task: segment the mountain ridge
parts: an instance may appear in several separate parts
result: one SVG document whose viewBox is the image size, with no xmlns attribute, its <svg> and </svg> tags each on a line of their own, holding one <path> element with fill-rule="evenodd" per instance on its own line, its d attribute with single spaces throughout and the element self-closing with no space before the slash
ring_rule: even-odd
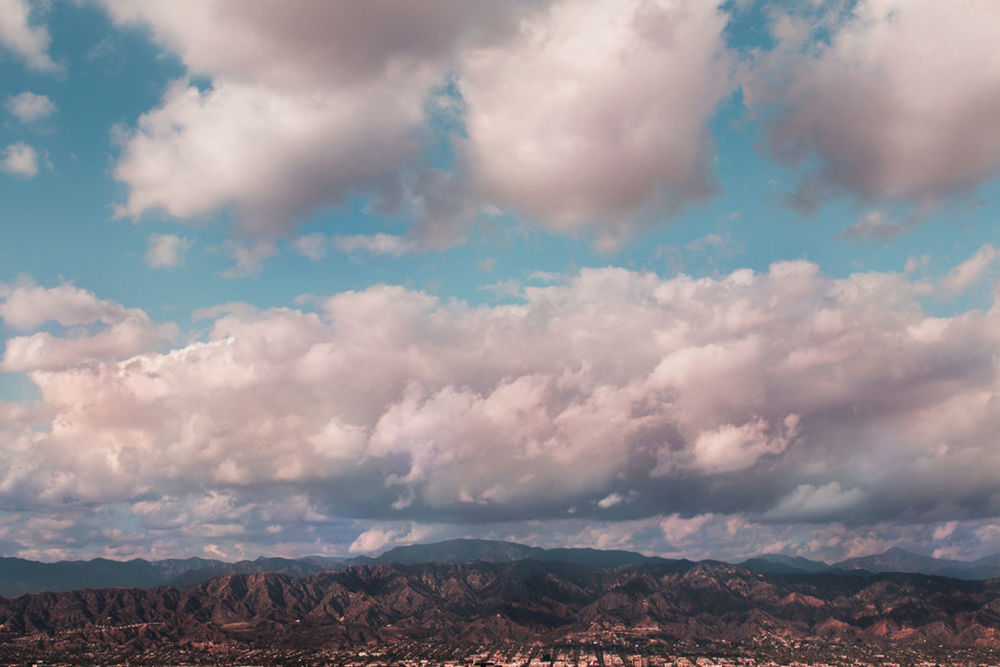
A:
<svg viewBox="0 0 1000 667">
<path fill-rule="evenodd" d="M 0 596 L 11 597 L 24 593 L 63 592 L 87 588 L 130 587 L 149 589 L 163 585 L 181 588 L 223 575 L 269 572 L 297 577 L 309 576 L 326 570 L 356 565 L 375 565 L 393 562 L 406 564 L 480 561 L 498 563 L 530 559 L 541 562 L 566 562 L 601 568 L 614 568 L 641 563 L 678 564 L 693 561 L 668 559 L 629 551 L 582 548 L 545 548 L 504 541 L 459 538 L 440 542 L 397 546 L 378 555 L 339 559 L 319 556 L 296 558 L 263 557 L 233 562 L 201 558 L 119 561 L 101 558 L 84 561 L 64 561 L 45 563 L 12 557 L 0 557 Z M 939 559 L 894 548 L 883 553 L 847 559 L 833 564 L 784 554 L 762 554 L 735 564 L 762 574 L 876 574 L 890 572 L 908 572 L 970 580 L 979 580 L 1000 577 L 1000 554 L 971 561 Z"/>
<path fill-rule="evenodd" d="M 13 599 L 0 599 L 0 644 L 26 641 L 42 650 L 52 647 L 71 650 L 84 647 L 119 646 L 129 650 L 191 642 L 304 647 L 356 646 L 368 642 L 416 641 L 490 643 L 509 641 L 599 642 L 629 636 L 706 643 L 749 644 L 764 636 L 798 641 L 859 642 L 876 646 L 927 645 L 1000 647 L 1000 580 L 964 581 L 917 574 L 835 575 L 827 573 L 766 575 L 720 562 L 639 563 L 610 569 L 553 561 L 522 560 L 507 562 L 355 565 L 298 578 L 265 572 L 223 575 L 180 590 L 163 586 L 152 589 L 122 588 L 22 595 Z"/>
</svg>

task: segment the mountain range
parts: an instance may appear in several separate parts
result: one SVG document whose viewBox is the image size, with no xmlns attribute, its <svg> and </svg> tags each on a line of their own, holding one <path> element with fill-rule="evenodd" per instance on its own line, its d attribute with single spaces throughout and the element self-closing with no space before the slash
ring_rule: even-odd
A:
<svg viewBox="0 0 1000 667">
<path fill-rule="evenodd" d="M 0 601 L 0 646 L 31 646 L 36 652 L 93 650 L 104 646 L 135 652 L 158 646 L 291 646 L 306 649 L 406 640 L 489 644 L 511 641 L 606 643 L 627 637 L 738 646 L 766 640 L 824 642 L 835 645 L 1000 647 L 1000 580 L 966 581 L 915 574 L 762 574 L 720 562 L 639 563 L 611 569 L 536 560 L 490 563 L 479 560 L 469 563 L 381 564 L 355 565 L 298 578 L 269 572 L 220 576 L 180 590 L 162 585 L 153 589 L 123 588 L 23 595 Z"/>
<path fill-rule="evenodd" d="M 581 548 L 546 549 L 511 542 L 468 539 L 457 539 L 434 543 L 395 547 L 377 556 L 340 559 L 316 556 L 296 559 L 264 558 L 235 562 L 198 558 L 149 561 L 141 559 L 118 561 L 106 559 L 44 563 L 17 558 L 0 558 L 0 596 L 11 597 L 26 593 L 70 591 L 87 588 L 132 587 L 146 589 L 162 586 L 181 588 L 197 584 L 216 577 L 237 574 L 272 573 L 301 578 L 331 569 L 358 565 L 485 562 L 506 563 L 527 560 L 552 563 L 560 562 L 597 568 L 617 568 L 634 564 L 689 565 L 691 561 L 659 558 L 628 551 Z M 1000 554 L 973 561 L 939 559 L 894 548 L 881 554 L 852 558 L 832 564 L 796 556 L 764 554 L 736 564 L 759 574 L 871 574 L 898 572 L 941 576 L 967 580 L 976 580 L 1000 577 Z"/>
</svg>

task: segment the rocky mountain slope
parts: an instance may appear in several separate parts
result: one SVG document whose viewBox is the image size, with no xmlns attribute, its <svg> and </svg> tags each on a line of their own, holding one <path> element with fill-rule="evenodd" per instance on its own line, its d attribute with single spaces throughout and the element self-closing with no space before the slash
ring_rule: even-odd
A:
<svg viewBox="0 0 1000 667">
<path fill-rule="evenodd" d="M 702 642 L 749 642 L 766 635 L 791 639 L 897 644 L 926 644 L 1000 646 L 1000 581 L 960 581 L 914 574 L 853 575 L 809 574 L 763 574 L 721 563 L 648 563 L 607 570 L 565 563 L 524 560 L 510 563 L 492 563 L 355 566 L 299 578 L 267 573 L 227 575 L 180 590 L 166 587 L 149 590 L 123 588 L 28 595 L 0 600 L 0 641 L 63 649 L 112 643 L 137 648 L 187 642 L 231 642 L 259 645 L 329 646 L 406 639 L 487 643 L 508 640 L 588 641 L 616 634 L 633 634 Z"/>
</svg>

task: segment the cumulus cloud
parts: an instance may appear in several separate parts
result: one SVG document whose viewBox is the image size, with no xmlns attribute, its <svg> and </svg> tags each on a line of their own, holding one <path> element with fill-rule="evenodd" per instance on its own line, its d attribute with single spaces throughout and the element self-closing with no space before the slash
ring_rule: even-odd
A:
<svg viewBox="0 0 1000 667">
<path fill-rule="evenodd" d="M 969 191 L 1000 171 L 1000 70 L 996 65 L 996 36 L 1000 28 L 1000 7 L 990 0 L 970 0 L 955 5 L 926 0 L 862 0 L 842 19 L 824 15 L 814 28 L 829 32 L 829 39 L 813 40 L 808 37 L 809 27 L 801 17 L 779 15 L 776 25 L 777 49 L 761 56 L 744 88 L 747 101 L 769 118 L 767 144 L 775 159 L 786 164 L 804 165 L 810 170 L 792 199 L 807 209 L 825 197 L 846 192 L 863 200 L 896 200 L 928 206 L 957 193 Z"/>
<path fill-rule="evenodd" d="M 9 95 L 5 104 L 8 111 L 24 123 L 34 122 L 53 114 L 56 110 L 56 105 L 46 96 L 26 91 L 16 95 Z"/>
<path fill-rule="evenodd" d="M 125 132 L 114 176 L 128 188 L 119 213 L 134 217 L 155 209 L 182 220 L 203 217 L 225 208 L 233 210 L 242 232 L 259 236 L 293 236 L 296 224 L 319 209 L 344 205 L 351 196 L 369 197 L 386 210 L 406 210 L 413 218 L 412 243 L 440 249 L 461 241 L 478 215 L 492 204 L 514 209 L 552 229 L 591 232 L 608 245 L 663 216 L 651 210 L 659 204 L 672 211 L 713 194 L 712 143 L 706 123 L 720 101 L 731 92 L 734 59 L 724 43 L 725 14 L 711 3 L 665 1 L 500 3 L 487 1 L 404 3 L 300 2 L 294 6 L 229 0 L 190 2 L 102 0 L 116 24 L 148 26 L 154 40 L 182 59 L 190 75 L 209 78 L 207 87 L 187 78 L 174 82 L 158 105 Z M 429 134 L 437 132 L 434 141 L 454 140 L 458 157 L 453 170 L 434 169 L 424 154 Z"/>
<path fill-rule="evenodd" d="M 762 457 L 769 454 L 780 454 L 797 434 L 798 416 L 790 413 L 782 420 L 784 428 L 773 434 L 767 422 L 758 418 L 739 426 L 724 424 L 717 429 L 700 433 L 693 444 L 693 467 L 710 472 L 731 472 L 752 466 Z"/>
<path fill-rule="evenodd" d="M 299 218 L 324 205 L 340 204 L 352 192 L 395 187 L 394 176 L 416 147 L 410 136 L 422 121 L 423 77 L 400 73 L 400 80 L 378 81 L 361 89 L 332 87 L 328 93 L 275 90 L 251 83 L 217 80 L 212 89 L 203 91 L 184 81 L 176 82 L 165 95 L 162 106 L 141 116 L 136 131 L 126 140 L 114 176 L 129 186 L 129 195 L 120 212 L 133 217 L 154 208 L 180 219 L 196 218 L 232 205 L 245 232 L 261 235 L 290 233 Z"/>
<path fill-rule="evenodd" d="M 52 288 L 43 288 L 26 279 L 14 286 L 0 286 L 0 297 L 4 298 L 0 306 L 0 316 L 6 324 L 22 331 L 33 330 L 50 321 L 66 326 L 75 326 L 99 320 L 107 325 L 123 319 L 129 311 L 120 305 L 108 300 L 102 300 L 92 293 L 68 283 Z"/>
<path fill-rule="evenodd" d="M 183 237 L 167 234 L 152 234 L 148 240 L 148 248 L 144 256 L 144 261 L 153 268 L 165 268 L 176 267 L 183 263 L 187 251 L 191 246 L 191 241 Z"/>
<path fill-rule="evenodd" d="M 765 516 L 769 519 L 815 521 L 840 516 L 859 505 L 864 500 L 864 493 L 857 489 L 842 489 L 839 482 L 833 481 L 819 487 L 803 483 L 778 502 Z"/>
<path fill-rule="evenodd" d="M 47 323 L 59 324 L 64 330 L 60 336 L 43 331 L 8 338 L 0 365 L 0 370 L 11 372 L 28 372 L 76 367 L 100 359 L 117 359 L 155 348 L 174 337 L 177 328 L 173 323 L 157 324 L 139 309 L 128 309 L 116 303 L 99 299 L 92 293 L 69 284 L 47 289 L 25 282 L 13 287 L 0 287 L 0 316 L 6 325 L 22 331 L 33 331 Z"/>
<path fill-rule="evenodd" d="M 476 307 L 389 285 L 311 299 L 316 309 L 225 306 L 200 312 L 210 325 L 208 336 L 159 352 L 171 328 L 71 285 L 45 289 L 26 284 L 6 289 L 0 310 L 8 326 L 29 331 L 54 320 L 64 332 L 40 331 L 8 340 L 4 368 L 28 371 L 41 392 L 30 425 L 10 424 L 0 472 L 0 507 L 57 507 L 67 498 L 80 503 L 191 502 L 208 492 L 233 499 L 223 513 L 294 491 L 306 498 L 312 524 L 342 515 L 373 523 L 342 538 L 344 549 L 381 520 L 448 525 L 469 521 L 488 525 L 546 520 L 600 521 L 606 517 L 646 522 L 642 535 L 658 531 L 658 550 L 682 539 L 680 528 L 656 529 L 667 515 L 682 521 L 705 514 L 722 531 L 726 521 L 774 525 L 771 537 L 801 535 L 780 526 L 812 521 L 837 521 L 848 532 L 905 515 L 911 521 L 984 521 L 1000 514 L 995 434 L 1000 426 L 997 309 L 971 310 L 946 318 L 925 315 L 919 286 L 902 273 L 865 273 L 834 280 L 806 261 L 776 263 L 763 273 L 741 270 L 716 278 L 670 278 L 618 269 L 586 269 L 556 284 L 524 287 L 514 303 Z M 280 523 L 259 517 L 253 535 L 281 535 Z M 226 534 L 227 522 L 206 518 L 202 533 Z M 629 539 L 623 528 L 608 533 L 607 544 Z"/>
<path fill-rule="evenodd" d="M 513 207 L 555 229 L 570 230 L 594 226 L 605 237 L 621 236 L 634 228 L 644 207 L 658 204 L 673 208 L 707 197 L 715 188 L 711 163 L 713 145 L 706 124 L 721 99 L 729 94 L 731 62 L 722 34 L 727 18 L 710 2 L 559 2 L 522 20 L 517 37 L 509 44 L 471 50 L 464 55 L 458 82 L 466 106 L 465 125 L 468 138 L 460 147 L 478 188 L 499 205 Z"/>
<path fill-rule="evenodd" d="M 349 195 L 364 194 L 395 202 L 402 195 L 402 172 L 419 153 L 419 132 L 427 117 L 424 103 L 433 86 L 441 84 L 457 49 L 470 40 L 487 41 L 512 22 L 513 5 L 485 1 L 410 3 L 303 2 L 295 6 L 216 0 L 209 2 L 141 2 L 106 0 L 107 9 L 118 24 L 148 26 L 158 42 L 181 58 L 191 73 L 211 77 L 212 85 L 203 91 L 187 80 L 175 82 L 158 108 L 145 113 L 126 139 L 114 174 L 130 191 L 120 211 L 132 217 L 155 208 L 181 219 L 203 216 L 224 207 L 233 207 L 243 230 L 260 235 L 288 234 L 300 218 L 322 207 L 343 204 Z"/>
<path fill-rule="evenodd" d="M 55 71 L 59 69 L 49 56 L 48 51 L 51 39 L 46 27 L 33 20 L 31 8 L 27 0 L 0 0 L 0 46 L 18 56 L 31 68 L 43 71 Z"/>
<path fill-rule="evenodd" d="M 8 145 L 3 154 L 3 158 L 0 166 L 4 171 L 20 177 L 29 179 L 35 177 L 39 170 L 39 158 L 36 149 L 22 142 Z"/>
</svg>

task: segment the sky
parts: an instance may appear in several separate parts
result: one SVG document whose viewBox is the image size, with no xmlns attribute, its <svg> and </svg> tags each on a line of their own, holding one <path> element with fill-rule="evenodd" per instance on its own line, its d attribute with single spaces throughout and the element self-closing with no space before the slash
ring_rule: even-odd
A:
<svg viewBox="0 0 1000 667">
<path fill-rule="evenodd" d="M 505 539 L 543 546 L 618 548 L 671 557 L 736 559 L 773 551 L 832 561 L 898 547 L 966 561 L 1000 552 L 1000 49 L 1000 5 L 992 0 L 877 0 L 796 2 L 776 0 L 322 0 L 0 0 L 0 555 L 40 559 L 353 555 L 452 537 Z"/>
</svg>

